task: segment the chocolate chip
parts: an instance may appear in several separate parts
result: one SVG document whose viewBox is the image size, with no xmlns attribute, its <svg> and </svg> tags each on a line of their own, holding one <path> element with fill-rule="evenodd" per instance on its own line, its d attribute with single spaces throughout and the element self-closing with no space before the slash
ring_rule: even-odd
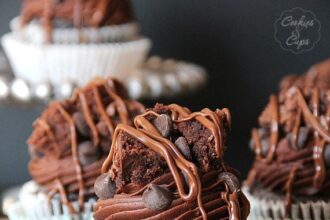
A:
<svg viewBox="0 0 330 220">
<path fill-rule="evenodd" d="M 181 172 L 180 172 L 182 176 L 183 180 L 182 178 L 183 182 L 184 188 L 187 194 L 189 192 L 189 188 L 190 184 L 189 181 L 189 176 L 185 171 L 181 170 Z M 202 175 L 201 170 L 198 170 L 198 174 L 201 179 L 202 179 Z"/>
<path fill-rule="evenodd" d="M 91 164 L 96 161 L 100 158 L 100 153 L 98 148 L 94 146 L 92 142 L 88 141 L 86 141 L 81 143 L 80 143 L 78 147 L 79 151 L 78 149 L 79 160 L 81 164 L 81 165 L 86 166 Z"/>
<path fill-rule="evenodd" d="M 83 135 L 84 136 L 89 136 L 90 132 L 90 127 L 89 129 L 88 125 L 85 120 L 83 113 L 79 112 L 77 112 L 72 115 L 74 116 L 72 116 L 77 129 L 78 129 L 79 133 Z"/>
<path fill-rule="evenodd" d="M 160 132 L 163 137 L 169 137 L 170 133 L 171 133 L 173 124 L 172 125 L 172 120 L 170 116 L 166 114 L 162 114 L 158 116 L 153 122 L 158 131 Z"/>
<path fill-rule="evenodd" d="M 265 157 L 266 156 L 268 155 L 270 142 L 269 138 L 265 139 L 262 139 L 261 142 L 261 155 Z"/>
<path fill-rule="evenodd" d="M 228 187 L 231 193 L 237 191 L 240 187 L 240 183 L 238 178 L 233 174 L 229 172 L 223 172 L 219 174 L 218 179 L 223 181 Z"/>
<path fill-rule="evenodd" d="M 300 130 L 299 131 L 297 139 L 296 148 L 298 150 L 302 149 L 304 148 L 310 132 L 310 129 L 307 127 L 302 127 L 298 129 Z"/>
<path fill-rule="evenodd" d="M 183 155 L 184 155 L 186 159 L 191 160 L 192 160 L 192 158 L 189 146 L 187 140 L 183 137 L 179 137 L 175 142 L 175 144 L 179 149 Z"/>
<path fill-rule="evenodd" d="M 154 211 L 161 211 L 167 209 L 171 204 L 173 200 L 173 196 L 171 192 L 167 189 L 164 187 L 152 184 L 147 187 L 142 196 L 142 200 L 147 208 Z"/>
<path fill-rule="evenodd" d="M 302 127 L 298 129 L 300 130 L 299 131 L 297 137 L 296 144 L 293 139 L 293 135 L 294 134 L 290 133 L 287 135 L 287 139 L 290 140 L 291 145 L 293 149 L 298 150 L 299 150 L 303 149 L 306 145 L 306 143 L 308 139 L 310 133 L 310 129 L 307 127 Z"/>
<path fill-rule="evenodd" d="M 262 139 L 266 138 L 270 136 L 270 131 L 268 127 L 267 128 L 263 127 L 264 128 L 259 128 L 258 131 L 259 137 Z"/>
<path fill-rule="evenodd" d="M 324 157 L 325 163 L 328 168 L 330 167 L 330 144 L 327 144 L 324 149 Z"/>
<path fill-rule="evenodd" d="M 268 153 L 270 143 L 269 142 L 269 136 L 270 134 L 268 129 L 264 128 L 260 128 L 256 131 L 258 131 L 258 135 L 260 140 L 261 148 L 261 154 L 262 156 L 266 156 Z M 253 139 L 253 137 L 250 141 L 249 146 L 250 144 L 250 149 L 254 151 L 255 149 L 255 143 Z"/>
<path fill-rule="evenodd" d="M 185 185 L 187 188 L 189 185 L 189 177 L 187 173 L 183 171 L 181 171 L 181 175 L 182 174 Z"/>
<path fill-rule="evenodd" d="M 270 141 L 269 138 L 265 138 L 260 140 L 261 148 L 261 155 L 263 156 L 267 156 L 269 149 L 270 142 L 268 141 Z M 254 151 L 255 151 L 255 144 L 253 140 L 251 138 L 250 145 L 250 149 Z"/>
<path fill-rule="evenodd" d="M 96 179 L 94 186 L 95 193 L 100 199 L 105 200 L 111 198 L 113 198 L 116 192 L 116 185 L 114 181 L 112 181 L 110 176 L 109 173 L 105 173 L 101 175 Z"/>
<path fill-rule="evenodd" d="M 102 137 L 106 137 L 109 136 L 109 131 L 108 127 L 106 123 L 102 121 L 98 122 L 96 126 L 97 128 L 97 129 Z"/>
</svg>

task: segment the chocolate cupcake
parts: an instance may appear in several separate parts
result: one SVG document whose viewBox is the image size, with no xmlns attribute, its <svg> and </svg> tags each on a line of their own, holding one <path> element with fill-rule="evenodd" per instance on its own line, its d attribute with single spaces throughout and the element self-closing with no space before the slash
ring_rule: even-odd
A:
<svg viewBox="0 0 330 220">
<path fill-rule="evenodd" d="M 188 109 L 175 104 L 165 105 L 157 104 L 154 108 L 141 115 L 137 116 L 134 121 L 134 126 L 122 124 L 118 125 L 114 134 L 111 150 L 108 157 L 102 167 L 102 175 L 95 181 L 95 192 L 99 198 L 94 209 L 94 220 L 111 219 L 237 219 L 246 219 L 249 213 L 249 203 L 240 189 L 240 185 L 236 171 L 228 166 L 223 159 L 227 129 L 230 125 L 230 112 L 226 109 L 213 111 L 204 108 L 201 112 L 192 112 Z"/>
<path fill-rule="evenodd" d="M 280 85 L 280 91 L 278 95 L 272 95 L 268 104 L 259 118 L 259 127 L 252 130 L 251 146 L 257 156 L 246 182 L 247 189 L 251 205 L 251 219 L 309 219 L 321 220 L 330 219 L 330 133 L 329 129 L 330 121 L 330 59 L 312 67 L 308 72 L 301 76 L 289 76 L 284 78 Z"/>
<path fill-rule="evenodd" d="M 45 0 L 24 0 L 20 16 L 10 22 L 11 32 L 2 37 L 2 45 L 17 77 L 21 78 L 33 85 L 46 82 L 56 86 L 66 81 L 70 81 L 80 86 L 84 85 L 97 75 L 103 77 L 112 76 L 125 78 L 130 72 L 139 68 L 145 59 L 150 47 L 150 40 L 139 35 L 138 27 L 132 12 L 129 0 Z"/>
<path fill-rule="evenodd" d="M 35 121 L 33 133 L 28 140 L 29 149 L 31 156 L 28 168 L 33 180 L 22 188 L 20 204 L 25 216 L 29 219 L 36 217 L 40 219 L 58 219 L 79 217 L 79 219 L 90 219 L 92 206 L 95 197 L 93 184 L 100 173 L 102 164 L 109 152 L 115 128 L 119 123 L 131 125 L 133 117 L 144 112 L 144 108 L 140 103 L 126 99 L 126 91 L 120 82 L 112 79 L 96 79 L 83 88 L 77 90 L 70 100 L 52 102 L 40 117 Z"/>
<path fill-rule="evenodd" d="M 22 7 L 21 15 L 19 19 L 19 25 L 24 28 L 28 27 L 30 25 L 39 25 L 44 32 L 43 41 L 51 42 L 62 42 L 53 30 L 59 28 L 67 29 L 70 28 L 83 28 L 112 27 L 117 25 L 128 24 L 135 26 L 135 32 L 137 29 L 134 19 L 129 0 L 113 0 L 115 1 L 101 0 L 97 1 L 93 0 L 62 0 L 58 1 L 48 0 L 24 0 Z M 115 38 L 111 39 L 111 31 L 104 29 L 103 32 L 103 36 L 109 35 L 108 38 L 102 39 L 98 39 L 98 42 L 103 41 L 116 40 Z M 82 33 L 81 37 L 78 41 L 93 42 L 94 38 L 87 35 L 82 35 L 86 33 Z M 129 36 L 130 32 L 124 32 L 124 38 L 120 38 L 117 40 L 128 40 L 133 36 Z M 26 37 L 31 37 L 31 41 L 34 36 L 29 36 L 28 30 L 26 33 Z"/>
</svg>

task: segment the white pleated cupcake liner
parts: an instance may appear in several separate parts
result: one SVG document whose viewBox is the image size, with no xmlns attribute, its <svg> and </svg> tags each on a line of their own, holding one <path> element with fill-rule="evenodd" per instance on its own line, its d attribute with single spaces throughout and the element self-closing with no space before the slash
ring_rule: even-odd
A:
<svg viewBox="0 0 330 220">
<path fill-rule="evenodd" d="M 243 192 L 247 197 L 250 203 L 251 207 L 250 214 L 247 220 L 313 220 L 330 220 L 330 201 L 306 201 L 292 204 L 290 212 L 291 214 L 291 218 L 285 218 L 285 206 L 284 201 L 280 200 L 274 200 L 259 198 L 251 194 L 247 188 L 243 188 Z"/>
<path fill-rule="evenodd" d="M 151 46 L 151 41 L 146 38 L 142 38 L 132 41 L 120 43 L 94 44 L 60 44 L 38 45 L 33 44 L 22 41 L 16 38 L 13 34 L 10 33 L 3 36 L 2 41 L 2 45 L 13 69 L 15 76 L 25 80 L 32 85 L 43 82 L 48 82 L 54 85 L 58 85 L 64 82 L 69 81 L 79 86 L 86 84 L 91 78 L 98 77 L 105 77 L 112 76 L 124 80 L 134 70 L 139 69 L 145 60 Z"/>
<path fill-rule="evenodd" d="M 133 40 L 137 37 L 139 30 L 138 24 L 134 22 L 124 24 L 99 27 L 84 27 L 79 29 L 77 28 L 59 28 L 57 27 L 53 29 L 51 35 L 52 43 L 57 44 L 68 44 L 91 43 L 100 43 L 117 42 L 121 42 Z M 15 17 L 10 23 L 10 27 L 14 35 L 18 38 L 24 41 L 35 44 L 43 44 L 47 42 L 46 32 L 43 27 L 39 24 L 31 22 L 25 26 L 21 26 L 19 17 Z"/>
<path fill-rule="evenodd" d="M 93 220 L 93 206 L 97 200 L 91 199 L 84 203 L 84 207 L 83 211 L 79 210 L 79 205 L 78 201 L 71 202 L 73 206 L 80 214 L 71 214 L 68 209 L 67 206 L 62 203 L 59 198 L 54 198 L 49 202 L 46 194 L 39 192 L 35 191 L 41 188 L 32 181 L 30 181 L 23 185 L 22 189 L 21 189 L 19 201 L 9 208 L 8 212 L 8 216 L 10 220 L 70 220 Z"/>
</svg>

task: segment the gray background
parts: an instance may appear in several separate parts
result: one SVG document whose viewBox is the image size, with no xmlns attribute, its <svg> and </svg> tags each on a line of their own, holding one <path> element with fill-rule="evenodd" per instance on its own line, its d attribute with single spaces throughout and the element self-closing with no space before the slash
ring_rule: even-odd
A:
<svg viewBox="0 0 330 220">
<path fill-rule="evenodd" d="M 226 156 L 227 161 L 242 172 L 244 177 L 252 161 L 252 155 L 248 148 L 248 143 L 251 127 L 255 125 L 257 117 L 267 102 L 269 94 L 276 91 L 279 78 L 288 73 L 300 73 L 316 62 L 329 57 L 330 23 L 330 1 L 304 0 L 295 1 L 285 0 L 180 0 L 133 0 L 137 18 L 141 24 L 143 34 L 149 36 L 155 43 L 151 54 L 158 54 L 165 57 L 173 57 L 196 62 L 206 67 L 210 74 L 209 86 L 193 95 L 170 100 L 158 100 L 165 103 L 177 102 L 197 110 L 207 106 L 211 108 L 222 107 L 228 107 L 232 110 L 233 118 L 233 126 Z M 26 166 L 28 158 L 25 141 L 31 131 L 31 124 L 42 108 L 18 108 L 14 106 L 6 106 L 0 105 L 0 191 L 8 186 L 27 180 L 28 176 Z M 297 6 L 313 11 L 322 25 L 320 42 L 316 45 L 312 51 L 297 55 L 282 50 L 273 37 L 273 23 L 280 15 L 283 10 L 290 9 Z M 20 0 L 0 0 L 0 35 L 7 33 L 9 20 L 19 13 Z M 146 102 L 147 106 L 154 103 Z"/>
</svg>

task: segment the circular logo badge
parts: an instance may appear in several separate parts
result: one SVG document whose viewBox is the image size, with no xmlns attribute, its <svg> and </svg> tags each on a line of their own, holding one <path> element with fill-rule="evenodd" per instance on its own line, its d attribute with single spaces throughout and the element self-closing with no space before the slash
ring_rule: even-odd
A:
<svg viewBox="0 0 330 220">
<path fill-rule="evenodd" d="M 280 44 L 281 48 L 287 51 L 290 51 L 295 54 L 299 54 L 305 51 L 309 51 L 313 49 L 314 45 L 320 40 L 321 34 L 320 35 L 321 26 L 320 22 L 316 18 L 315 14 L 313 12 L 299 8 L 294 8 L 292 9 L 283 11 L 278 19 L 275 21 L 274 26 L 275 31 L 274 36 L 275 40 Z"/>
</svg>

